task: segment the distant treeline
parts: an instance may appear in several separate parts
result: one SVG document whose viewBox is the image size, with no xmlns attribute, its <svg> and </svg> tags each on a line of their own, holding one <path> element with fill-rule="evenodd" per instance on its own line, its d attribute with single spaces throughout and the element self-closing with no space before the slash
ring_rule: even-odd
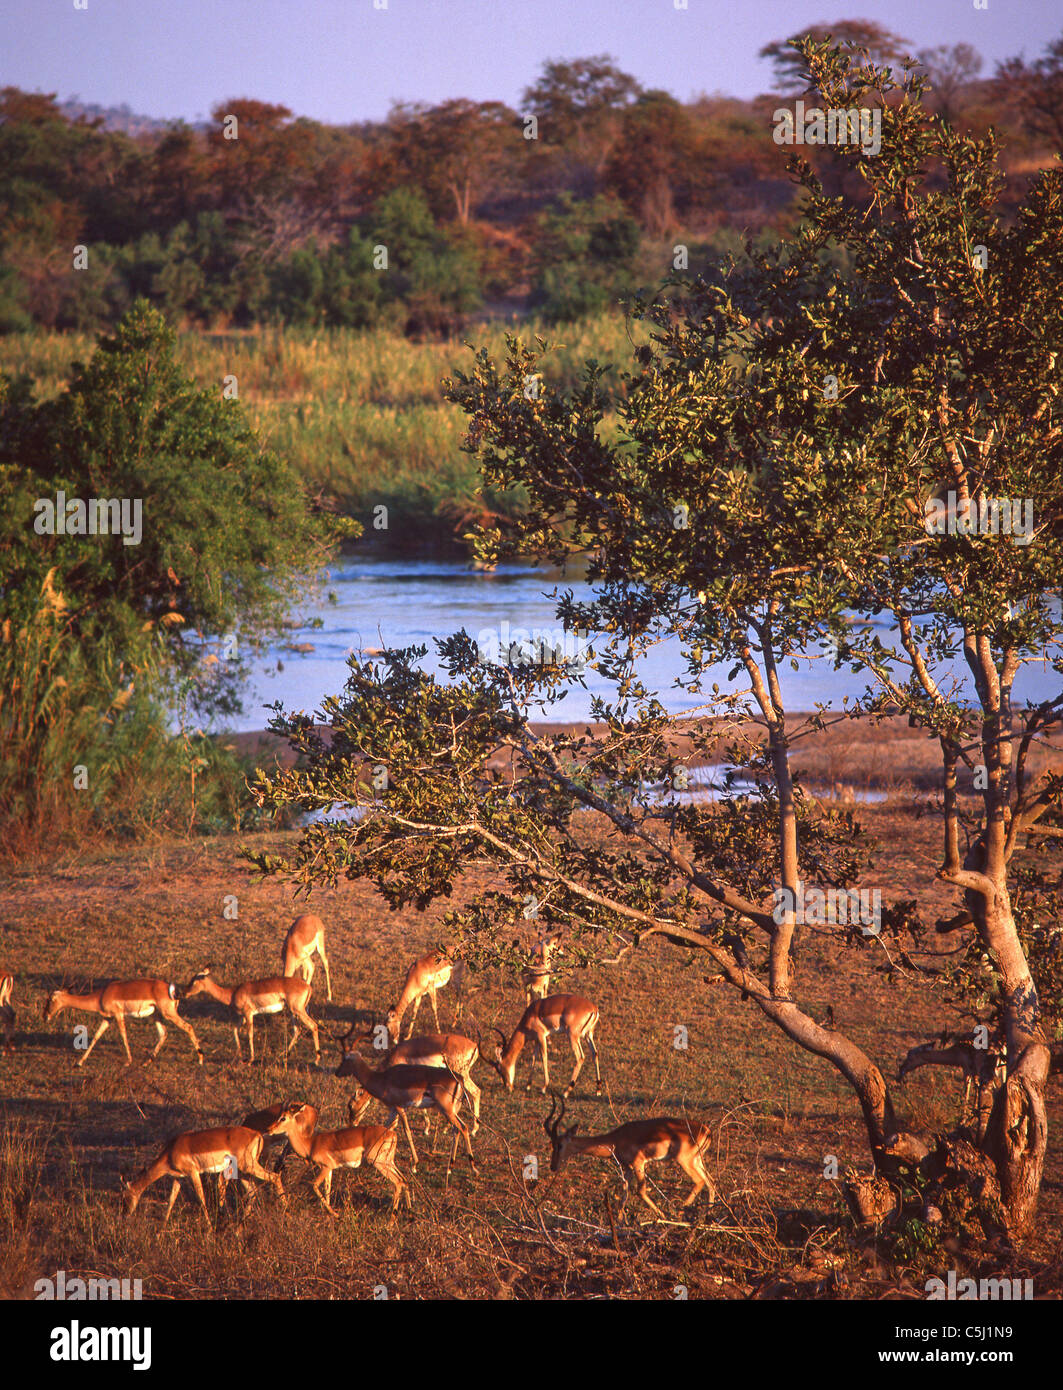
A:
<svg viewBox="0 0 1063 1390">
<path fill-rule="evenodd" d="M 95 331 L 113 324 L 137 296 L 144 296 L 184 326 L 222 328 L 259 324 L 392 329 L 414 336 L 446 336 L 471 313 L 533 312 L 548 321 L 572 320 L 597 311 L 633 285 L 654 283 L 672 268 L 677 242 L 686 246 L 691 269 L 706 267 L 750 236 L 773 235 L 794 225 L 801 213 L 785 163 L 792 151 L 773 142 L 772 111 L 806 91 L 798 58 L 782 39 L 761 50 L 774 61 L 776 93 L 748 101 L 709 95 L 684 103 L 663 90 L 647 90 L 605 56 L 547 63 L 516 111 L 495 101 L 396 105 L 384 122 L 334 126 L 295 116 L 286 107 L 241 97 L 216 104 L 208 127 L 112 121 L 101 115 L 71 119 L 53 96 L 6 87 L 0 91 L 0 332 L 41 327 Z M 977 132 L 993 124 L 1001 133 L 1014 197 L 1028 173 L 1063 144 L 1063 37 L 1038 61 L 1011 60 L 983 81 L 980 56 L 966 43 L 918 53 L 932 83 L 931 108 Z M 833 36 L 863 44 L 873 62 L 897 66 L 912 45 L 876 25 L 856 21 L 828 26 Z M 807 146 L 801 153 L 836 179 L 822 152 Z M 836 190 L 860 197 L 859 182 Z"/>
</svg>

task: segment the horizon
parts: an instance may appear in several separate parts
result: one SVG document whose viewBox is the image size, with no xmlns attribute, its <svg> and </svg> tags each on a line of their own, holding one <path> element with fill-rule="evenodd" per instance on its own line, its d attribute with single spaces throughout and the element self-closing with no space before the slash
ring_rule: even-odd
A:
<svg viewBox="0 0 1063 1390">
<path fill-rule="evenodd" d="M 558 0 L 484 16 L 486 0 L 359 0 L 316 0 L 310 12 L 294 12 L 280 0 L 235 0 L 225 7 L 229 42 L 219 42 L 218 7 L 201 0 L 152 9 L 132 0 L 83 0 L 45 9 L 33 0 L 16 0 L 0 17 L 0 84 L 55 95 L 59 102 L 128 109 L 134 115 L 156 121 L 208 122 L 215 105 L 244 97 L 287 106 L 296 116 L 338 126 L 384 120 L 395 102 L 440 103 L 450 99 L 499 100 L 514 108 L 547 61 L 607 54 L 646 88 L 661 88 L 686 103 L 705 94 L 747 101 L 771 91 L 771 61 L 756 56 L 763 45 L 820 22 L 865 19 L 910 40 L 913 50 L 968 42 L 983 56 L 983 78 L 1008 56 L 1036 57 L 1059 32 L 1060 16 L 1027 7 L 1018 15 L 991 0 L 985 11 L 951 0 L 855 0 L 851 3 L 810 3 L 799 17 L 788 0 L 762 0 L 754 11 L 725 11 L 726 33 L 721 33 L 720 7 L 705 0 L 634 0 L 587 0 L 575 10 Z M 357 95 L 351 95 L 349 71 L 359 71 Z"/>
</svg>

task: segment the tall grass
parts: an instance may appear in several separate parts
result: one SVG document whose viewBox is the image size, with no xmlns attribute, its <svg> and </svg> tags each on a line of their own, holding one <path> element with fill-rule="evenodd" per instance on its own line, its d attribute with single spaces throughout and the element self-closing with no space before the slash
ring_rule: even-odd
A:
<svg viewBox="0 0 1063 1390">
<path fill-rule="evenodd" d="M 460 411 L 442 400 L 441 381 L 472 362 L 468 343 L 504 357 L 507 330 L 530 340 L 539 335 L 559 348 L 542 365 L 546 382 L 562 387 L 572 383 L 587 357 L 625 369 L 630 363 L 633 342 L 646 341 L 646 331 L 614 311 L 564 328 L 534 322 L 477 324 L 466 329 L 465 342 L 417 343 L 383 331 L 264 329 L 246 332 L 182 334 L 178 347 L 181 364 L 202 386 L 221 386 L 224 377 L 236 376 L 240 398 L 264 440 L 292 463 L 315 493 L 324 492 L 381 538 L 372 526 L 375 506 L 389 507 L 387 538 L 397 545 L 431 536 L 441 541 L 454 533 L 456 519 L 480 502 L 476 463 L 459 448 L 466 423 Z M 91 356 L 93 341 L 84 335 L 35 332 L 0 337 L 0 371 L 30 374 L 44 398 L 60 392 L 74 362 Z M 519 508 L 519 497 L 484 499 L 496 510 Z M 618 371 L 609 378 L 614 391 L 622 390 Z"/>
</svg>

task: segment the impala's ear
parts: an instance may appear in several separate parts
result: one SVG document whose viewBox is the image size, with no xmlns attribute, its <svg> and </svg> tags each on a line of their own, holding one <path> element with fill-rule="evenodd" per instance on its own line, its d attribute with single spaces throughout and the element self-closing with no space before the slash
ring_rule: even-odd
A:
<svg viewBox="0 0 1063 1390">
<path fill-rule="evenodd" d="M 579 1123 L 577 1122 L 570 1127 L 565 1133 L 565 1138 L 570 1138 L 575 1135 L 579 1127 Z"/>
</svg>

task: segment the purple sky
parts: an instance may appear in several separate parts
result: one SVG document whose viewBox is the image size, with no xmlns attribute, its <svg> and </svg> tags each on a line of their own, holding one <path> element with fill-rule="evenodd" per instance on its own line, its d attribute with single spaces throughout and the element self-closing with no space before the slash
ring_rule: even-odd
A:
<svg viewBox="0 0 1063 1390">
<path fill-rule="evenodd" d="M 387 9 L 375 9 L 373 0 L 87 0 L 87 9 L 77 11 L 72 0 L 4 0 L 0 12 L 0 83 L 106 105 L 126 103 L 138 114 L 203 119 L 214 103 L 242 95 L 285 104 L 296 113 L 335 123 L 383 117 L 394 99 L 436 102 L 456 96 L 517 102 L 546 59 L 608 52 L 645 85 L 664 88 L 683 100 L 703 90 L 749 97 L 770 87 L 770 66 L 755 55 L 764 43 L 821 20 L 862 17 L 875 20 L 922 47 L 969 41 L 985 57 L 984 75 L 991 75 L 995 61 L 1018 52 L 1034 58 L 1063 27 L 1063 12 L 1054 0 L 988 0 L 988 10 L 975 10 L 972 0 L 814 0 L 797 5 L 791 0 L 687 0 L 687 10 L 676 10 L 676 0 L 386 0 Z"/>
</svg>

